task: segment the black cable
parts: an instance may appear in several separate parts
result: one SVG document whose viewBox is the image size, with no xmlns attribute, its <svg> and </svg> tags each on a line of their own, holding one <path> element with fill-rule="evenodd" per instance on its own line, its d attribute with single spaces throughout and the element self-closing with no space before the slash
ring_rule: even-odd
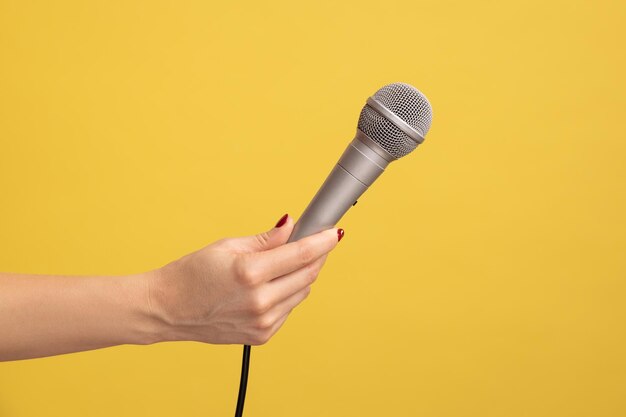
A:
<svg viewBox="0 0 626 417">
<path fill-rule="evenodd" d="M 243 350 L 242 364 L 240 384 L 237 403 L 235 417 L 242 417 L 246 393 L 247 384 L 249 368 L 250 357 L 251 347 L 248 345 L 244 345 Z"/>
</svg>

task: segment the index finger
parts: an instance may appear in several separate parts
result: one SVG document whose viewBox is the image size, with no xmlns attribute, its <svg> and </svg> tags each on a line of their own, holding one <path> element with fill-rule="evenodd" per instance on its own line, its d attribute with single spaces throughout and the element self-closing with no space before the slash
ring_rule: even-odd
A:
<svg viewBox="0 0 626 417">
<path fill-rule="evenodd" d="M 302 268 L 329 252 L 337 245 L 340 236 L 343 236 L 343 229 L 332 228 L 304 238 L 298 241 L 285 244 L 281 246 L 265 251 L 247 254 L 247 267 L 254 272 L 260 281 L 265 282 Z"/>
</svg>

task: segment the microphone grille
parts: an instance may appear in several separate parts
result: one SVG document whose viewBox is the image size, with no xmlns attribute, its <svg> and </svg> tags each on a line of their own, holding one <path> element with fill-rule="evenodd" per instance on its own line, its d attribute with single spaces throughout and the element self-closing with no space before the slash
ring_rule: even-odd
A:
<svg viewBox="0 0 626 417">
<path fill-rule="evenodd" d="M 403 83 L 393 83 L 383 87 L 376 92 L 373 97 L 390 111 L 419 132 L 424 137 L 430 128 L 432 120 L 432 110 L 427 98 L 413 86 Z M 417 143 L 393 123 L 368 105 L 364 105 L 359 118 L 358 128 L 395 158 L 403 157 L 412 151 L 417 147 Z"/>
</svg>

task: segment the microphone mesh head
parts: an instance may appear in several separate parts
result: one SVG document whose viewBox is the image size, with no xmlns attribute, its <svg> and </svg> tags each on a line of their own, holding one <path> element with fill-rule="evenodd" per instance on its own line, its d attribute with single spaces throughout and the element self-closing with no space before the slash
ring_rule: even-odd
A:
<svg viewBox="0 0 626 417">
<path fill-rule="evenodd" d="M 425 136 L 430 128 L 432 119 L 432 109 L 427 99 L 421 92 L 411 85 L 403 83 L 394 83 L 383 87 L 374 94 L 374 98 L 382 104 L 389 110 L 412 127 Z M 417 147 L 417 143 L 408 136 L 393 123 L 369 106 L 365 105 L 361 112 L 358 123 L 358 128 L 395 158 L 403 157 L 412 151 Z"/>
</svg>

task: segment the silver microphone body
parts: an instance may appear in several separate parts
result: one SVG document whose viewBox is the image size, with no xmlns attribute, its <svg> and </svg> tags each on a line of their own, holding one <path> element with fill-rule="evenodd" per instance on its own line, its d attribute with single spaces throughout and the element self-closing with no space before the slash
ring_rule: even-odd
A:
<svg viewBox="0 0 626 417">
<path fill-rule="evenodd" d="M 289 240 L 291 242 L 327 229 L 334 227 L 347 211 L 356 203 L 358 199 L 382 173 L 389 163 L 394 159 L 362 132 L 357 129 L 357 133 L 340 158 L 295 225 Z"/>
<path fill-rule="evenodd" d="M 414 87 L 403 83 L 394 83 L 379 89 L 374 96 L 369 98 L 360 115 L 356 136 L 348 146 L 295 225 L 289 240 L 291 242 L 333 227 L 368 188 L 384 171 L 389 163 L 408 154 L 424 141 L 424 136 L 429 130 L 432 118 L 432 109 L 426 97 Z"/>
</svg>

